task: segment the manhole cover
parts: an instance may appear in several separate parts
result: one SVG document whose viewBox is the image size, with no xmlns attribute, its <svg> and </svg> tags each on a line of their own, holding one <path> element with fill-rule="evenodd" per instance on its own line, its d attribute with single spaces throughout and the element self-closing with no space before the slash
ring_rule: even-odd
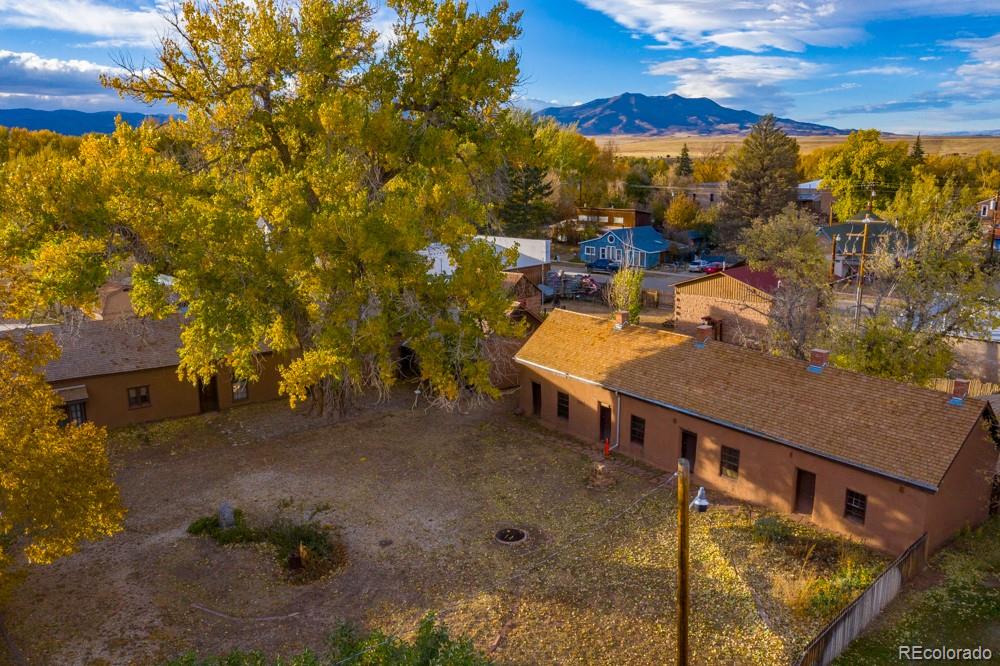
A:
<svg viewBox="0 0 1000 666">
<path fill-rule="evenodd" d="M 504 544 L 515 544 L 523 542 L 526 538 L 527 534 L 524 530 L 516 528 L 505 528 L 498 531 L 495 535 L 496 540 Z"/>
</svg>

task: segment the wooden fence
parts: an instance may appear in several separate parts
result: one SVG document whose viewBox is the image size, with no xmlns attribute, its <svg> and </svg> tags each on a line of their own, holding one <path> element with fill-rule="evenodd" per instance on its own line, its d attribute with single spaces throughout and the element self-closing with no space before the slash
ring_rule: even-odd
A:
<svg viewBox="0 0 1000 666">
<path fill-rule="evenodd" d="M 973 378 L 969 380 L 969 389 L 968 396 L 974 398 L 984 398 L 996 394 L 1000 394 L 1000 384 L 985 382 Z M 945 378 L 932 379 L 928 387 L 937 390 L 951 394 L 954 388 L 954 380 Z"/>
<path fill-rule="evenodd" d="M 834 661 L 850 644 L 882 611 L 897 595 L 904 584 L 922 570 L 926 562 L 926 534 L 924 534 L 880 574 L 878 578 L 866 590 L 831 621 L 807 647 L 794 666 L 826 666 Z"/>
</svg>

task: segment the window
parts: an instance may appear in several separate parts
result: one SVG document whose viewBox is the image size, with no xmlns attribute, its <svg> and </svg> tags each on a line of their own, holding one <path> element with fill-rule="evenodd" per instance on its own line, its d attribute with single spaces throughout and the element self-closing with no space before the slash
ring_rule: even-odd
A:
<svg viewBox="0 0 1000 666">
<path fill-rule="evenodd" d="M 595 253 L 595 248 L 592 246 L 585 246 L 584 250 L 584 254 L 588 256 L 593 256 Z"/>
<path fill-rule="evenodd" d="M 849 489 L 846 492 L 844 516 L 849 520 L 860 524 L 864 524 L 866 515 L 867 501 L 867 496 Z"/>
<path fill-rule="evenodd" d="M 642 446 L 644 445 L 645 430 L 645 419 L 634 415 L 631 416 L 630 433 L 630 439 L 632 443 Z"/>
<path fill-rule="evenodd" d="M 130 409 L 140 408 L 149 406 L 151 404 L 150 400 L 149 385 L 144 386 L 132 387 L 127 389 L 128 401 L 128 405 Z"/>
<path fill-rule="evenodd" d="M 75 425 L 79 425 L 87 421 L 86 410 L 86 401 L 66 403 L 63 407 L 66 413 L 66 417 L 60 424 L 72 423 Z"/>
<path fill-rule="evenodd" d="M 615 224 L 622 225 L 624 225 L 624 217 L 619 217 L 615 216 L 614 219 Z"/>
<path fill-rule="evenodd" d="M 568 394 L 561 392 L 557 392 L 557 417 L 564 419 L 569 419 L 569 398 Z"/>
<path fill-rule="evenodd" d="M 621 262 L 623 258 L 623 250 L 620 248 L 614 248 L 615 252 L 615 257 L 618 262 Z"/>
<path fill-rule="evenodd" d="M 608 251 L 609 247 L 604 246 L 599 249 L 599 257 L 602 259 L 606 259 L 608 256 Z"/>
<path fill-rule="evenodd" d="M 714 202 L 715 200 L 715 195 L 714 193 L 710 193 L 709 196 L 709 200 L 710 202 Z"/>
<path fill-rule="evenodd" d="M 738 478 L 740 453 L 738 449 L 722 446 L 720 465 L 720 476 L 725 476 L 734 479 Z"/>
<path fill-rule="evenodd" d="M 243 401 L 248 399 L 248 382 L 245 380 L 239 380 L 233 377 L 232 384 L 232 401 L 235 402 Z"/>
</svg>

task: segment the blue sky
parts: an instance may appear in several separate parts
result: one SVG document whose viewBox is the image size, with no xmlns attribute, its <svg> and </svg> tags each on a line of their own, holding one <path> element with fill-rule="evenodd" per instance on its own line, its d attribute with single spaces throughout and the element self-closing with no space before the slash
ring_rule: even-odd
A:
<svg viewBox="0 0 1000 666">
<path fill-rule="evenodd" d="M 524 104 L 570 104 L 627 92 L 709 97 L 724 105 L 842 127 L 871 127 L 900 132 L 968 131 L 1000 128 L 1000 0 L 510 0 L 513 7 L 524 11 L 522 38 L 514 46 L 521 52 L 523 83 L 518 92 Z M 0 107 L 134 110 L 138 105 L 118 99 L 95 83 L 99 73 L 113 69 L 116 56 L 126 52 L 137 60 L 151 56 L 157 35 L 167 30 L 161 15 L 168 0 L 0 0 Z"/>
</svg>

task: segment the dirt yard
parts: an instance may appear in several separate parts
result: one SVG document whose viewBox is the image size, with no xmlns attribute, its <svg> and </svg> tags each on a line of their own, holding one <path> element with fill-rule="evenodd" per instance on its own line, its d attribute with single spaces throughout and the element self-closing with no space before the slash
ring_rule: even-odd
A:
<svg viewBox="0 0 1000 666">
<path fill-rule="evenodd" d="M 616 485 L 600 490 L 587 487 L 588 472 L 597 453 L 550 433 L 528 418 L 513 416 L 510 398 L 468 414 L 409 409 L 413 394 L 401 391 L 393 402 L 336 425 L 323 425 L 275 403 L 118 432 L 113 437 L 120 486 L 129 511 L 125 532 L 47 567 L 34 569 L 3 610 L 9 634 L 29 664 L 150 664 L 193 650 L 208 656 L 239 647 L 286 655 L 306 647 L 321 648 L 325 637 L 344 620 L 406 636 L 425 613 L 435 609 L 455 634 L 466 634 L 503 664 L 671 664 L 674 642 L 675 486 L 662 473 L 622 461 L 611 463 Z M 750 539 L 747 508 L 714 496 L 713 508 L 695 517 L 692 538 L 692 663 L 785 664 L 824 622 L 821 618 L 800 619 L 774 593 L 774 579 L 792 576 L 803 564 L 786 550 Z M 281 508 L 295 515 L 319 510 L 319 520 L 339 531 L 349 553 L 346 568 L 304 586 L 286 582 L 272 554 L 249 546 L 223 546 L 184 531 L 195 518 L 213 512 L 224 499 L 245 512 L 249 521 L 265 521 Z M 513 547 L 495 542 L 495 531 L 510 526 L 527 529 L 528 543 Z"/>
</svg>

